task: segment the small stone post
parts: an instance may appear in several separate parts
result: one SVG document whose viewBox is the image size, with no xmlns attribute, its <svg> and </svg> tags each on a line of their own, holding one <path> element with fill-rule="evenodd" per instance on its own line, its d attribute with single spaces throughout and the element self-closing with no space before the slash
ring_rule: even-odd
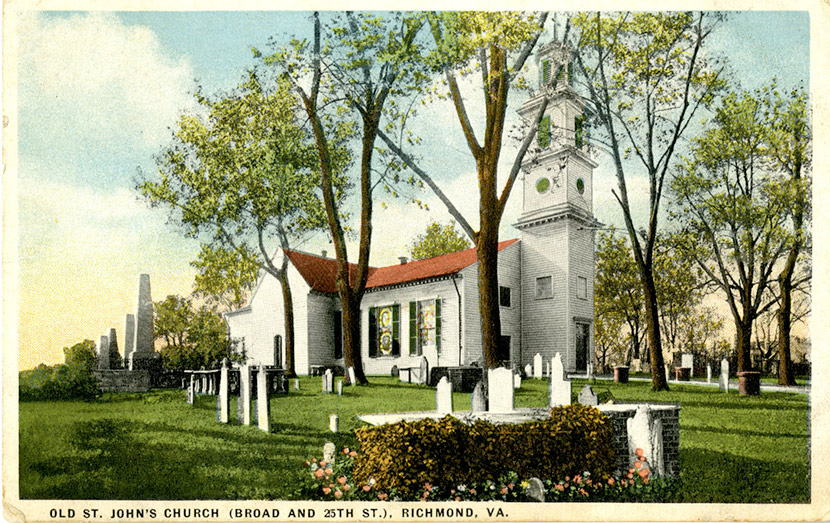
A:
<svg viewBox="0 0 830 523">
<path fill-rule="evenodd" d="M 707 383 L 711 383 L 712 372 L 711 363 L 707 363 Z"/>
<path fill-rule="evenodd" d="M 252 420 L 251 411 L 251 368 L 247 362 L 240 366 L 240 388 L 238 400 L 237 417 L 242 425 L 251 425 Z"/>
<path fill-rule="evenodd" d="M 331 414 L 330 417 L 330 431 L 336 433 L 338 432 L 339 426 L 339 418 L 337 414 Z"/>
<path fill-rule="evenodd" d="M 220 378 L 218 399 L 219 405 L 219 422 L 224 423 L 229 423 L 229 410 L 230 406 L 229 399 L 229 362 L 227 358 L 222 359 L 222 365 L 220 371 Z"/>
<path fill-rule="evenodd" d="M 723 359 L 721 362 L 721 370 L 720 374 L 719 387 L 721 391 L 728 392 L 729 390 L 729 363 L 727 359 Z"/>
<path fill-rule="evenodd" d="M 296 378 L 294 380 L 294 390 L 300 390 L 300 380 Z"/>
<path fill-rule="evenodd" d="M 191 372 L 189 382 L 186 393 L 186 402 L 191 405 L 193 405 L 195 401 L 195 376 Z"/>
<path fill-rule="evenodd" d="M 452 384 L 445 375 L 439 381 L 436 387 L 436 411 L 439 413 L 443 413 L 448 414 L 452 412 Z"/>
</svg>

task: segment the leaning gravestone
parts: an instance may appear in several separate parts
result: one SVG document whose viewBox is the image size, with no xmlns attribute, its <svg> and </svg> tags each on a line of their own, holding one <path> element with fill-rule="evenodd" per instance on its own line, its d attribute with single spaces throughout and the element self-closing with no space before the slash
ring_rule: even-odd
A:
<svg viewBox="0 0 830 523">
<path fill-rule="evenodd" d="M 531 364 L 527 364 L 526 366 L 525 364 L 524 370 L 525 376 L 530 377 L 533 375 L 533 367 Z"/>
<path fill-rule="evenodd" d="M 106 370 L 110 369 L 109 348 L 109 341 L 107 336 L 101 336 L 98 343 L 97 350 L 97 368 L 100 370 Z"/>
<path fill-rule="evenodd" d="M 439 381 L 436 387 L 436 412 L 447 414 L 452 413 L 452 384 L 445 375 Z"/>
<path fill-rule="evenodd" d="M 727 359 L 723 359 L 721 362 L 721 368 L 719 384 L 719 389 L 722 391 L 728 392 L 729 388 L 729 363 Z"/>
<path fill-rule="evenodd" d="M 487 410 L 487 404 L 484 392 L 484 385 L 482 381 L 478 381 L 471 394 L 471 412 L 483 412 Z"/>
<path fill-rule="evenodd" d="M 357 383 L 354 367 L 347 367 L 348 385 L 356 385 Z"/>
<path fill-rule="evenodd" d="M 564 375 L 564 370 L 560 353 L 556 353 L 551 363 L 549 398 L 549 406 L 553 407 L 571 404 L 571 385 L 570 380 L 566 379 Z"/>
<path fill-rule="evenodd" d="M 533 377 L 537 379 L 542 378 L 542 368 L 543 359 L 541 354 L 537 353 L 534 357 L 533 364 Z"/>
<path fill-rule="evenodd" d="M 591 386 L 586 384 L 582 389 L 578 397 L 578 403 L 588 406 L 598 406 L 598 398 L 596 394 L 592 390 Z"/>
<path fill-rule="evenodd" d="M 514 387 L 512 370 L 503 367 L 488 370 L 488 392 L 489 412 L 498 413 L 510 413 L 514 411 L 513 404 Z"/>
</svg>

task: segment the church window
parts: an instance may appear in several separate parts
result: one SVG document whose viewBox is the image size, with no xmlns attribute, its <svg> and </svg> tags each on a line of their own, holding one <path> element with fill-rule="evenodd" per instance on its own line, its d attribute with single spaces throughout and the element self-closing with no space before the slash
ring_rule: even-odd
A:
<svg viewBox="0 0 830 523">
<path fill-rule="evenodd" d="M 536 299 L 544 299 L 553 297 L 552 280 L 552 276 L 545 276 L 536 278 Z"/>
<path fill-rule="evenodd" d="M 582 148 L 584 141 L 584 124 L 585 120 L 584 116 L 576 116 L 574 119 L 574 130 L 575 148 Z"/>
<path fill-rule="evenodd" d="M 570 86 L 573 86 L 573 77 L 574 79 L 573 70 L 573 63 L 571 60 L 568 64 L 568 81 Z"/>
<path fill-rule="evenodd" d="M 548 84 L 550 80 L 550 59 L 543 59 L 541 62 L 541 85 L 543 86 Z"/>
<path fill-rule="evenodd" d="M 539 147 L 543 149 L 547 148 L 550 144 L 551 139 L 550 132 L 550 115 L 546 115 L 540 119 L 537 132 L 537 140 Z"/>
<path fill-rule="evenodd" d="M 510 287 L 500 286 L 499 289 L 499 298 L 500 306 L 505 307 L 511 307 L 511 291 Z"/>
<path fill-rule="evenodd" d="M 511 337 L 503 335 L 499 337 L 498 354 L 498 358 L 500 362 L 509 362 L 511 358 L 510 350 L 511 346 Z"/>
<path fill-rule="evenodd" d="M 550 186 L 550 180 L 546 177 L 542 177 L 537 180 L 536 184 L 536 188 L 537 192 L 542 193 L 546 192 Z"/>
<path fill-rule="evenodd" d="M 561 85 L 561 83 L 564 79 L 565 73 L 566 73 L 566 69 L 564 65 L 560 65 L 557 70 L 557 86 Z"/>
<path fill-rule="evenodd" d="M 369 357 L 400 356 L 400 333 L 399 304 L 393 304 L 379 307 L 371 307 L 369 310 Z"/>
<path fill-rule="evenodd" d="M 587 278 L 583 277 L 577 277 L 577 298 L 583 299 L 587 299 Z"/>
<path fill-rule="evenodd" d="M 424 346 L 435 345 L 440 354 L 441 303 L 440 298 L 417 301 L 419 302 L 409 302 L 409 327 L 410 338 L 409 349 L 410 355 L 422 355 Z"/>
<path fill-rule="evenodd" d="M 580 195 L 584 194 L 585 188 L 585 183 L 583 179 L 579 177 L 576 181 L 576 188 Z"/>
</svg>

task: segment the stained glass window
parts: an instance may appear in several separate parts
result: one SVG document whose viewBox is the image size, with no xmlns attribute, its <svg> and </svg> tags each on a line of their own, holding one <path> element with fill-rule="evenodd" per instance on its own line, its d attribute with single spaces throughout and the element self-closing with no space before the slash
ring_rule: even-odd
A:
<svg viewBox="0 0 830 523">
<path fill-rule="evenodd" d="M 423 347 L 429 345 L 435 345 L 440 353 L 440 326 L 441 320 L 440 303 L 440 299 L 429 299 L 410 303 L 410 355 L 421 355 L 423 352 Z"/>
<path fill-rule="evenodd" d="M 397 356 L 400 354 L 399 325 L 399 305 L 394 304 L 375 308 L 370 308 L 369 315 L 370 324 L 369 341 L 369 357 Z"/>
</svg>

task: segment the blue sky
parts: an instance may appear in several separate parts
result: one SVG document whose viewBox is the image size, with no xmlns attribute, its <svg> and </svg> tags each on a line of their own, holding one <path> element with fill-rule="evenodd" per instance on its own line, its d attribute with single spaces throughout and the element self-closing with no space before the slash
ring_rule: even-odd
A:
<svg viewBox="0 0 830 523">
<path fill-rule="evenodd" d="M 41 361 L 52 363 L 62 360 L 60 348 L 85 338 L 93 338 L 114 326 L 122 337 L 124 314 L 133 310 L 138 273 L 150 273 L 155 300 L 171 293 L 187 294 L 191 290 L 193 273 L 189 266 L 199 247 L 167 224 L 164 212 L 148 208 L 133 190 L 138 170 L 153 173 L 153 156 L 167 143 L 178 113 L 191 107 L 193 89 L 199 84 L 208 93 L 232 89 L 253 62 L 250 46 L 265 48 L 270 37 L 307 36 L 311 28 L 308 12 L 31 12 L 19 24 L 19 218 L 22 225 L 19 235 L 20 275 L 20 365 L 27 368 Z M 777 77 L 782 87 L 809 86 L 809 18 L 806 12 L 734 12 L 712 41 L 711 52 L 728 56 L 733 77 L 743 88 L 756 88 Z M 448 106 L 433 104 L 422 109 L 417 128 L 426 139 L 421 155 L 424 167 L 434 174 L 472 222 L 477 215 L 477 202 L 468 196 L 475 181 L 472 161 Z M 430 211 L 419 210 L 401 200 L 384 199 L 387 208 L 377 208 L 372 265 L 394 263 L 430 219 L 448 220 L 443 207 L 427 192 L 420 196 L 430 204 Z M 621 224 L 620 215 L 609 189 L 614 182 L 606 159 L 599 157 L 600 166 L 594 174 L 595 214 L 604 223 Z M 516 190 L 504 218 L 503 237 L 518 236 L 510 226 L 519 215 L 521 189 Z M 327 248 L 323 234 L 302 248 L 311 251 Z M 514 156 L 505 150 L 503 172 Z"/>
</svg>

